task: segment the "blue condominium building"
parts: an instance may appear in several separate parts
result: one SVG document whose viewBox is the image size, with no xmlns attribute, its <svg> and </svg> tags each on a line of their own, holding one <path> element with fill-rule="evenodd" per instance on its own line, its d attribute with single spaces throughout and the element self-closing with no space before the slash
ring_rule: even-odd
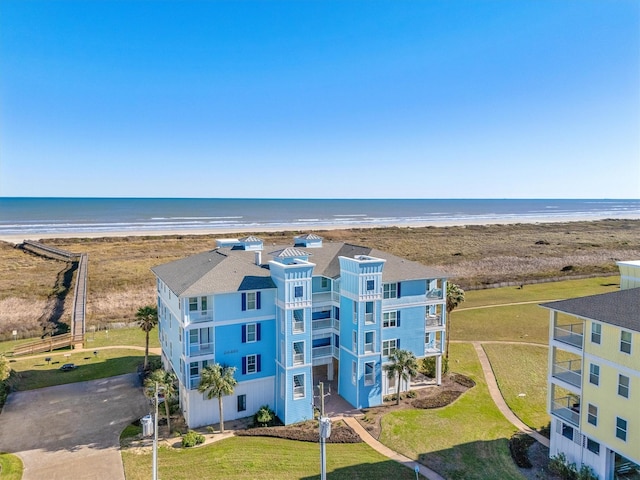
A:
<svg viewBox="0 0 640 480">
<path fill-rule="evenodd" d="M 266 247 L 261 240 L 253 236 L 237 239 L 219 239 L 215 249 L 151 268 L 157 279 L 159 328 L 163 365 L 178 376 L 180 406 L 188 426 L 192 428 L 219 422 L 217 403 L 197 391 L 202 369 L 213 363 L 236 367 L 237 385 L 233 394 L 224 398 L 225 420 L 250 416 L 263 405 L 269 405 L 286 425 L 313 418 L 313 388 L 318 381 L 333 382 L 339 395 L 357 409 L 383 404 L 383 397 L 398 391 L 394 379 L 389 379 L 382 368 L 395 348 L 410 350 L 419 358 L 433 356 L 436 360 L 436 382 L 440 383 L 445 340 L 446 318 L 446 275 L 440 271 L 375 249 L 343 243 L 327 242 L 314 233 L 295 237 L 293 244 Z"/>
</svg>

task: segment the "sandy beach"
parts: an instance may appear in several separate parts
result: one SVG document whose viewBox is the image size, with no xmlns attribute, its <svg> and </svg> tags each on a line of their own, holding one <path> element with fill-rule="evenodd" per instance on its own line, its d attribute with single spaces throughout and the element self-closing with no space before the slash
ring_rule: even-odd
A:
<svg viewBox="0 0 640 480">
<path fill-rule="evenodd" d="M 193 229 L 136 230 L 120 230 L 116 229 L 84 232 L 62 233 L 43 233 L 0 235 L 0 240 L 12 244 L 21 244 L 24 240 L 67 239 L 122 237 L 137 237 L 188 236 L 197 236 L 206 235 L 232 237 L 245 234 L 302 231 L 298 227 L 279 226 L 281 227 L 263 227 L 256 231 L 213 228 Z M 308 232 L 316 232 L 338 230 L 347 230 L 395 228 L 454 227 L 464 226 L 530 224 L 540 224 L 595 221 L 608 219 L 627 220 L 640 220 L 640 216 L 634 215 L 595 216 L 539 217 L 527 217 L 507 219 L 490 220 L 438 221 L 388 224 L 362 225 L 337 225 L 316 227 L 310 226 L 303 231 Z"/>
</svg>

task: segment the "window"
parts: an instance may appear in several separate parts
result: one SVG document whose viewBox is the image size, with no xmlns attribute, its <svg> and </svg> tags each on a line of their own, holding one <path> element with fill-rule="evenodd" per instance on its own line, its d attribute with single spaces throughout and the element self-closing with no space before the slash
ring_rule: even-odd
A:
<svg viewBox="0 0 640 480">
<path fill-rule="evenodd" d="M 304 363 L 304 342 L 300 341 L 301 342 L 294 342 L 293 345 L 293 364 L 295 365 L 299 365 Z"/>
<path fill-rule="evenodd" d="M 374 372 L 374 362 L 366 362 L 364 365 L 364 380 L 365 386 L 370 386 L 374 385 L 375 381 Z"/>
<path fill-rule="evenodd" d="M 586 445 L 588 450 L 597 455 L 599 455 L 600 448 L 600 444 L 589 438 L 587 438 L 587 442 Z"/>
<path fill-rule="evenodd" d="M 590 377 L 589 379 L 590 383 L 594 384 L 595 385 L 599 385 L 599 375 L 600 369 L 598 365 L 594 364 L 590 364 Z"/>
<path fill-rule="evenodd" d="M 286 375 L 282 374 L 280 376 L 280 397 L 284 399 L 285 395 L 285 376 Z"/>
<path fill-rule="evenodd" d="M 303 296 L 303 286 L 295 286 L 294 289 L 294 297 L 297 298 L 302 298 Z"/>
<path fill-rule="evenodd" d="M 356 355 L 357 353 L 357 331 L 354 330 L 352 333 L 352 350 Z"/>
<path fill-rule="evenodd" d="M 297 309 L 293 311 L 293 333 L 302 333 L 305 331 L 304 324 L 304 309 Z"/>
<path fill-rule="evenodd" d="M 383 328 L 395 327 L 398 326 L 397 323 L 397 311 L 393 311 L 391 312 L 387 312 L 383 313 Z"/>
<path fill-rule="evenodd" d="M 196 297 L 190 297 L 189 300 L 189 311 L 197 311 L 198 307 L 198 301 Z"/>
<path fill-rule="evenodd" d="M 357 379 L 357 365 L 355 361 L 352 361 L 352 384 L 355 385 L 356 385 Z"/>
<path fill-rule="evenodd" d="M 241 394 L 243 395 L 238 395 L 237 400 L 237 412 L 246 411 L 246 394 Z"/>
<path fill-rule="evenodd" d="M 374 290 L 375 286 L 375 281 L 373 280 L 367 280 L 366 283 L 366 287 L 367 291 L 369 291 Z"/>
<path fill-rule="evenodd" d="M 375 351 L 374 348 L 375 332 L 371 331 L 367 331 L 369 332 L 365 332 L 365 344 L 364 349 L 365 353 L 372 353 Z"/>
<path fill-rule="evenodd" d="M 243 343 L 251 343 L 255 342 L 259 339 L 257 334 L 258 328 L 257 323 L 251 323 L 243 326 L 243 340 L 242 338 Z"/>
<path fill-rule="evenodd" d="M 296 399 L 304 398 L 305 396 L 304 374 L 293 375 L 293 398 Z"/>
<path fill-rule="evenodd" d="M 629 377 L 620 374 L 619 376 L 618 383 L 618 395 L 622 396 L 626 398 L 629 398 Z"/>
<path fill-rule="evenodd" d="M 365 324 L 371 324 L 375 323 L 374 308 L 374 303 L 372 302 L 366 302 L 365 305 Z"/>
<path fill-rule="evenodd" d="M 327 288 L 329 283 L 327 278 L 325 277 L 321 277 L 321 288 Z"/>
<path fill-rule="evenodd" d="M 588 404 L 587 419 L 588 423 L 593 424 L 591 425 L 597 426 L 597 420 L 598 408 L 592 404 Z"/>
<path fill-rule="evenodd" d="M 388 356 L 394 352 L 398 347 L 398 343 L 397 339 L 393 339 L 391 340 L 383 341 L 382 348 L 382 355 L 384 356 Z"/>
<path fill-rule="evenodd" d="M 208 297 L 205 296 L 201 297 L 201 309 L 202 311 L 206 311 L 207 309 L 207 298 Z"/>
<path fill-rule="evenodd" d="M 261 308 L 261 292 L 247 292 L 241 294 L 242 300 L 242 311 L 249 310 L 256 310 Z"/>
<path fill-rule="evenodd" d="M 354 301 L 353 304 L 353 323 L 356 324 L 358 320 L 357 311 L 357 302 Z"/>
<path fill-rule="evenodd" d="M 626 441 L 627 435 L 627 421 L 619 417 L 616 417 L 616 437 L 624 441 Z"/>
<path fill-rule="evenodd" d="M 199 375 L 199 367 L 198 362 L 191 362 L 190 365 L 190 375 L 191 377 L 195 377 Z"/>
<path fill-rule="evenodd" d="M 592 323 L 591 326 L 591 342 L 596 344 L 600 344 L 601 342 L 601 324 L 596 323 Z"/>
<path fill-rule="evenodd" d="M 562 435 L 567 438 L 571 440 L 573 440 L 573 428 L 570 426 L 563 423 L 562 424 Z"/>
<path fill-rule="evenodd" d="M 398 284 L 396 283 L 389 283 L 387 284 L 383 284 L 383 297 L 384 299 L 388 299 L 397 298 L 397 288 Z"/>
<path fill-rule="evenodd" d="M 620 350 L 622 352 L 629 354 L 631 353 L 631 346 L 632 336 L 631 332 L 623 331 L 621 331 Z"/>
<path fill-rule="evenodd" d="M 246 371 L 243 373 L 249 374 L 256 373 L 257 369 L 257 355 L 249 355 L 245 357 L 246 359 Z"/>
</svg>

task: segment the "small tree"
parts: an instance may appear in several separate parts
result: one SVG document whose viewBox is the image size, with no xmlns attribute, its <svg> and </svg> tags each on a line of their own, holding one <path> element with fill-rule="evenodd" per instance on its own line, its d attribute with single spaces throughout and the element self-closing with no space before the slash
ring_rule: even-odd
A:
<svg viewBox="0 0 640 480">
<path fill-rule="evenodd" d="M 270 409 L 268 405 L 263 405 L 259 409 L 254 416 L 254 424 L 258 424 L 265 427 L 273 422 L 275 415 L 275 413 Z"/>
<path fill-rule="evenodd" d="M 445 358 L 447 362 L 449 358 L 449 349 L 451 326 L 451 312 L 463 302 L 465 301 L 465 292 L 459 285 L 452 283 L 447 283 L 446 300 L 447 325 L 446 332 L 446 349 Z"/>
<path fill-rule="evenodd" d="M 407 350 L 396 349 L 394 352 L 389 355 L 389 360 L 391 363 L 385 365 L 384 369 L 387 373 L 388 379 L 396 378 L 397 391 L 396 402 L 397 406 L 399 404 L 401 391 L 401 380 L 408 381 L 411 377 L 416 375 L 418 370 L 417 360 L 414 354 Z"/>
<path fill-rule="evenodd" d="M 149 333 L 158 323 L 158 314 L 157 307 L 153 306 L 146 306 L 139 309 L 136 314 L 138 325 L 146 334 L 145 354 L 144 361 L 144 370 L 146 370 L 148 366 L 149 340 Z"/>
<path fill-rule="evenodd" d="M 166 413 L 168 431 L 171 432 L 170 425 L 170 400 L 174 398 L 177 392 L 175 384 L 177 377 L 173 372 L 169 372 L 159 369 L 152 372 L 145 380 L 145 386 L 148 396 L 155 399 L 156 393 L 156 384 L 158 388 L 158 394 L 164 395 L 165 415 Z"/>
<path fill-rule="evenodd" d="M 234 376 L 236 369 L 235 367 L 228 367 L 215 363 L 204 368 L 201 374 L 200 383 L 197 390 L 202 393 L 206 393 L 208 399 L 218 398 L 219 407 L 220 429 L 221 433 L 224 433 L 223 406 L 222 397 L 233 393 L 237 382 Z"/>
</svg>

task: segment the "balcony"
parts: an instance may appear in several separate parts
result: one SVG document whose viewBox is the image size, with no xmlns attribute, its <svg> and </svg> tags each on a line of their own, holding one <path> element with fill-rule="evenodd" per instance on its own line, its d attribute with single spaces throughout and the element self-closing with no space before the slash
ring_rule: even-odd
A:
<svg viewBox="0 0 640 480">
<path fill-rule="evenodd" d="M 442 315 L 438 314 L 430 314 L 425 316 L 425 324 L 426 328 L 443 327 L 443 324 Z"/>
<path fill-rule="evenodd" d="M 328 329 L 332 328 L 339 331 L 339 320 L 331 318 L 325 318 L 327 319 L 313 320 L 312 324 L 312 328 L 314 331 L 317 330 Z"/>
<path fill-rule="evenodd" d="M 561 397 L 552 401 L 551 415 L 552 414 L 572 424 L 577 427 L 579 426 L 580 416 L 580 399 L 572 396 Z"/>
<path fill-rule="evenodd" d="M 555 326 L 554 329 L 554 340 L 582 349 L 583 339 L 583 333 L 584 323 L 577 323 L 575 324 Z"/>
<path fill-rule="evenodd" d="M 325 303 L 331 303 L 329 302 L 339 303 L 340 299 L 340 295 L 335 292 L 319 292 L 317 293 L 313 293 L 312 298 L 314 305 Z"/>
<path fill-rule="evenodd" d="M 575 360 L 571 360 L 554 363 L 552 367 L 552 375 L 553 377 L 576 387 L 581 387 L 581 362 L 580 358 Z"/>
<path fill-rule="evenodd" d="M 198 323 L 209 322 L 213 321 L 213 310 L 208 310 L 204 311 L 191 311 L 186 314 L 186 323 Z"/>
<path fill-rule="evenodd" d="M 314 360 L 317 359 L 328 357 L 333 355 L 333 346 L 329 345 L 325 346 L 312 348 L 312 357 Z"/>
<path fill-rule="evenodd" d="M 374 316 L 374 314 L 372 313 L 365 313 L 365 324 L 371 324 L 375 323 Z"/>
<path fill-rule="evenodd" d="M 427 292 L 426 296 L 428 300 L 442 300 L 443 298 L 443 292 L 442 288 L 433 288 Z"/>
<path fill-rule="evenodd" d="M 425 344 L 424 354 L 427 355 L 441 354 L 442 352 L 441 348 L 440 348 L 439 344 L 435 343 L 428 343 L 430 344 Z"/>
<path fill-rule="evenodd" d="M 189 345 L 189 356 L 192 357 L 204 355 L 211 355 L 214 353 L 213 348 L 213 343 L 206 343 L 202 344 L 193 344 Z"/>
</svg>

